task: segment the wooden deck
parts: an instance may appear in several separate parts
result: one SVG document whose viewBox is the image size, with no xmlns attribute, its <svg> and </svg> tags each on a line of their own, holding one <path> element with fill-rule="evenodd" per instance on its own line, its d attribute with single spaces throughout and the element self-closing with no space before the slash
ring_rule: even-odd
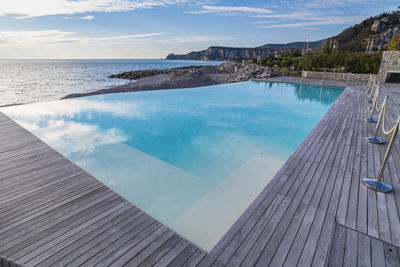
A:
<svg viewBox="0 0 400 267">
<path fill-rule="evenodd" d="M 333 242 L 329 253 L 328 266 L 354 266 L 359 265 L 368 266 L 366 265 L 375 266 L 400 266 L 400 248 L 394 246 L 389 243 L 383 241 L 372 237 L 368 235 L 342 225 L 336 224 L 333 234 Z"/>
<path fill-rule="evenodd" d="M 263 191 L 209 254 L 201 250 L 144 213 L 5 116 L 0 114 L 0 254 L 28 266 L 93 266 L 138 266 L 166 266 L 211 266 L 253 266 L 296 266 L 322 266 L 328 263 L 334 266 L 349 265 L 373 266 L 376 262 L 395 263 L 396 257 L 388 258 L 386 249 L 400 247 L 400 140 L 397 141 L 383 179 L 393 185 L 394 192 L 385 194 L 366 189 L 359 181 L 366 176 L 373 177 L 378 169 L 386 147 L 364 143 L 361 138 L 372 135 L 374 125 L 362 122 L 367 113 L 363 86 L 349 86 Z M 400 88 L 390 88 L 385 86 L 382 93 L 390 96 L 387 119 L 389 128 L 400 113 Z"/>
</svg>

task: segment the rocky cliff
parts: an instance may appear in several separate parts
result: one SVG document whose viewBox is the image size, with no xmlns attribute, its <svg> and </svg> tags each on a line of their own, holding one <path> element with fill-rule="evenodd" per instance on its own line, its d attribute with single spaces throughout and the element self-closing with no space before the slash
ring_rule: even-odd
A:
<svg viewBox="0 0 400 267">
<path fill-rule="evenodd" d="M 214 46 L 202 51 L 191 52 L 187 54 L 183 54 L 179 55 L 173 53 L 168 55 L 166 59 L 175 60 L 237 60 L 257 58 L 260 55 L 263 59 L 269 54 L 278 53 L 278 54 L 282 53 L 286 51 L 291 51 L 295 49 L 301 50 L 308 45 L 304 42 L 292 42 L 294 43 L 280 44 L 268 44 L 253 48 L 245 48 L 226 47 Z M 318 41 L 308 43 L 309 49 L 314 49 L 319 47 L 323 45 L 326 40 L 320 40 Z"/>
</svg>

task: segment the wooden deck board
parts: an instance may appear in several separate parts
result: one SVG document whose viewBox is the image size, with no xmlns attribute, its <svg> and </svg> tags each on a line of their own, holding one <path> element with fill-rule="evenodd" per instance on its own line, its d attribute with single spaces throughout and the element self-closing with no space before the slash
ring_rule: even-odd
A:
<svg viewBox="0 0 400 267">
<path fill-rule="evenodd" d="M 383 178 L 394 186 L 394 192 L 386 194 L 375 192 L 364 187 L 359 181 L 364 177 L 374 177 L 384 156 L 386 146 L 378 146 L 365 143 L 362 139 L 373 134 L 375 125 L 363 122 L 368 113 L 363 85 L 354 85 L 347 88 L 273 179 L 212 250 L 207 253 L 167 228 L 121 197 L 0 112 L 0 215 L 0 254 L 30 266 L 95 266 L 154 266 L 225 266 L 251 265 L 320 266 L 327 262 L 332 266 L 376 266 L 384 264 L 388 266 L 400 264 L 399 254 L 400 240 L 400 141 L 396 143 Z M 382 92 L 390 96 L 387 115 L 387 129 L 400 114 L 400 89 L 393 86 L 382 86 Z M 379 135 L 387 142 L 390 137 Z"/>
<path fill-rule="evenodd" d="M 336 224 L 333 236 L 334 236 L 327 262 L 327 266 L 345 266 L 343 267 L 352 266 L 399 266 L 400 262 L 400 258 L 398 252 L 399 248 L 365 233 L 358 232 L 343 225 Z"/>
</svg>

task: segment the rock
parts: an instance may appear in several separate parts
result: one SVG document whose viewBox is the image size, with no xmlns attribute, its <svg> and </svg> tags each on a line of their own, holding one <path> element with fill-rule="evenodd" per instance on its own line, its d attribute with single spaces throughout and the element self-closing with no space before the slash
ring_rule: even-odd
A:
<svg viewBox="0 0 400 267">
<path fill-rule="evenodd" d="M 275 73 L 274 69 L 256 64 L 248 62 L 244 65 L 239 62 L 228 62 L 219 66 L 220 69 L 226 71 L 228 75 L 227 82 L 234 82 L 245 81 L 256 78 L 257 79 L 264 79 L 274 77 Z M 236 73 L 235 71 L 236 68 Z"/>
<path fill-rule="evenodd" d="M 108 76 L 108 78 L 118 78 L 123 79 L 136 80 L 147 77 L 166 74 L 182 75 L 188 73 L 188 72 L 192 72 L 198 69 L 205 68 L 202 66 L 184 66 L 186 67 L 182 67 L 164 70 L 157 69 L 145 70 L 132 71 L 115 74 Z M 207 67 L 214 67 L 212 66 L 204 66 Z"/>
<path fill-rule="evenodd" d="M 380 20 L 375 20 L 372 26 L 371 25 L 371 29 L 372 31 L 377 33 L 382 31 L 383 29 L 384 31 L 385 25 L 386 27 L 385 23 Z"/>
</svg>

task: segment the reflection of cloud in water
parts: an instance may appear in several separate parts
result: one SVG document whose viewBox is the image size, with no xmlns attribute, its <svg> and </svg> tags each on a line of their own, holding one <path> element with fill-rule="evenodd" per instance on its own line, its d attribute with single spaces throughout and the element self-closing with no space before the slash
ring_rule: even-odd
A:
<svg viewBox="0 0 400 267">
<path fill-rule="evenodd" d="M 69 156 L 75 153 L 85 154 L 87 155 L 93 153 L 97 147 L 109 144 L 113 144 L 127 140 L 127 137 L 119 130 L 114 128 L 101 132 L 96 125 L 88 125 L 77 123 L 72 121 L 50 120 L 47 127 L 38 128 L 39 126 L 29 122 L 18 121 L 22 126 L 33 132 L 47 143 L 55 148 L 67 156 Z"/>
<path fill-rule="evenodd" d="M 280 155 L 276 155 L 269 151 L 265 151 L 265 143 L 263 146 L 263 140 L 259 140 L 256 136 L 248 136 L 241 133 L 227 130 L 222 131 L 217 131 L 213 136 L 196 136 L 190 145 L 200 156 L 197 164 L 191 164 L 192 169 L 190 171 L 201 177 L 204 177 L 217 183 L 221 182 L 225 178 L 245 162 L 255 155 L 258 155 L 262 153 L 267 153 L 278 158 L 285 158 Z M 210 158 L 219 160 L 214 161 L 206 160 Z M 206 159 L 205 162 L 201 162 L 201 159 Z M 210 143 L 215 145 L 207 145 Z"/>
<path fill-rule="evenodd" d="M 129 118 L 142 117 L 145 115 L 142 110 L 138 105 L 139 104 L 126 101 L 104 101 L 80 99 L 78 100 L 69 100 L 57 101 L 28 105 L 23 105 L 15 107 L 7 107 L 3 109 L 5 113 L 14 118 L 20 118 L 24 120 L 35 121 L 39 121 L 42 116 L 53 118 L 64 116 L 65 117 L 71 118 L 80 114 L 91 111 L 97 113 L 109 113 L 120 116 Z M 88 117 L 92 115 L 89 112 Z"/>
</svg>

